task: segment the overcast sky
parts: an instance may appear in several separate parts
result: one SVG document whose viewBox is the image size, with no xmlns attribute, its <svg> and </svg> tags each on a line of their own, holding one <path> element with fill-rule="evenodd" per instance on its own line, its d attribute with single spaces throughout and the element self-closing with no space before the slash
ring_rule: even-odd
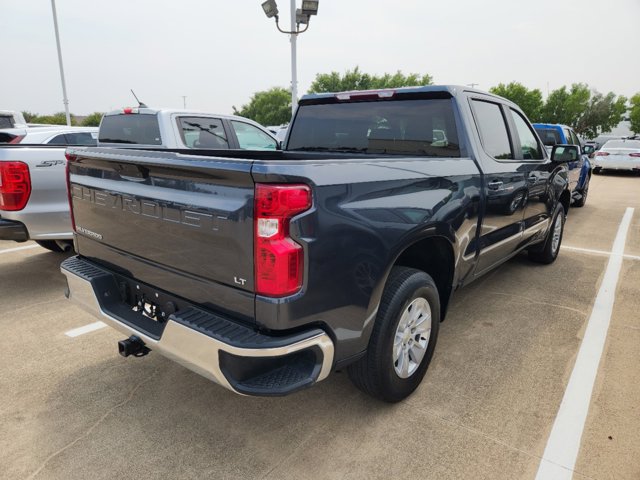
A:
<svg viewBox="0 0 640 480">
<path fill-rule="evenodd" d="M 585 82 L 602 93 L 610 91 L 628 96 L 640 91 L 640 0 L 448 0 L 320 0 L 319 15 L 312 19 L 309 30 L 298 38 L 298 63 L 299 93 L 304 93 L 318 72 L 344 71 L 357 65 L 366 72 L 379 74 L 398 71 L 432 74 L 436 83 L 477 84 L 485 90 L 501 82 L 517 81 L 545 92 L 573 82 Z M 288 37 L 276 31 L 274 20 L 265 18 L 258 0 L 192 0 L 170 1 L 148 0 L 56 0 L 70 110 L 79 115 L 135 104 L 129 92 L 130 87 L 150 106 L 181 108 L 184 94 L 189 108 L 229 114 L 233 105 L 240 107 L 256 91 L 290 84 L 290 50 Z M 26 110 L 43 114 L 63 110 L 50 0 L 0 0 L 0 44 L 4 47 L 0 79 L 0 109 Z M 278 0 L 283 25 L 288 25 L 289 1 Z"/>
</svg>

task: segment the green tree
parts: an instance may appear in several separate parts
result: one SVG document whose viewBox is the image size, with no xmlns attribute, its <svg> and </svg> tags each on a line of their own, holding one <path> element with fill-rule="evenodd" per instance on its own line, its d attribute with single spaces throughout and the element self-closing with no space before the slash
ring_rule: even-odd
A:
<svg viewBox="0 0 640 480">
<path fill-rule="evenodd" d="M 89 115 L 83 119 L 82 123 L 82 126 L 99 126 L 102 118 L 104 114 L 100 112 L 94 112 Z"/>
<path fill-rule="evenodd" d="M 380 76 L 363 73 L 357 66 L 352 70 L 348 70 L 342 75 L 336 71 L 326 74 L 317 74 L 315 79 L 309 89 L 309 93 L 338 92 L 342 91 L 393 88 L 407 86 L 415 86 L 428 85 L 432 84 L 433 80 L 432 76 L 428 74 L 421 75 L 414 73 L 404 75 L 400 70 L 393 74 L 386 73 Z"/>
<path fill-rule="evenodd" d="M 610 131 L 620 123 L 627 109 L 626 105 L 627 99 L 623 96 L 617 97 L 612 91 L 605 95 L 594 91 L 585 110 L 574 125 L 577 132 L 588 138 L 595 138 L 601 133 Z"/>
<path fill-rule="evenodd" d="M 22 113 L 27 123 L 34 123 L 34 120 L 32 120 L 38 116 L 38 115 L 39 114 L 27 111 L 22 111 Z"/>
<path fill-rule="evenodd" d="M 44 115 L 34 114 L 29 112 L 23 112 L 23 116 L 25 113 L 28 115 L 28 119 L 26 115 L 25 116 L 25 120 L 29 123 L 49 124 L 60 125 L 66 125 L 66 116 L 65 112 L 58 112 L 51 115 Z M 77 125 L 74 114 L 71 114 L 71 125 Z"/>
<path fill-rule="evenodd" d="M 588 85 L 579 83 L 580 84 L 573 84 L 569 90 L 564 86 L 551 92 L 542 109 L 541 121 L 549 123 L 558 123 L 575 126 L 580 118 L 588 107 L 591 94 Z"/>
<path fill-rule="evenodd" d="M 536 122 L 540 120 L 543 105 L 542 92 L 538 89 L 534 89 L 530 90 L 523 85 L 517 82 L 512 82 L 508 84 L 501 83 L 497 86 L 490 89 L 490 92 L 508 99 L 518 105 L 532 122 Z"/>
<path fill-rule="evenodd" d="M 564 86 L 551 92 L 542 110 L 542 122 L 559 123 L 573 126 L 578 133 L 592 139 L 603 132 L 609 131 L 621 122 L 626 109 L 626 98 L 622 96 L 616 96 L 612 91 L 605 95 L 589 89 L 588 85 L 580 83 L 572 85 L 570 89 Z"/>
<path fill-rule="evenodd" d="M 630 100 L 630 110 L 629 117 L 631 124 L 631 129 L 635 134 L 640 134 L 640 93 L 636 93 Z"/>
<path fill-rule="evenodd" d="M 285 88 L 279 87 L 274 87 L 268 90 L 256 92 L 251 98 L 248 104 L 244 105 L 238 110 L 233 105 L 233 114 L 249 118 L 263 125 L 282 125 L 290 122 L 291 116 L 291 92 Z"/>
</svg>

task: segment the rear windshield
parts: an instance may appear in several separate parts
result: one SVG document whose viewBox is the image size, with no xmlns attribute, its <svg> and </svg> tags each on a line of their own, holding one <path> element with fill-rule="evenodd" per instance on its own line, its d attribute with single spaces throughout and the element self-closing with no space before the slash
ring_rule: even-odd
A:
<svg viewBox="0 0 640 480">
<path fill-rule="evenodd" d="M 640 141 L 636 140 L 625 140 L 627 141 L 619 140 L 612 140 L 614 141 L 609 141 L 604 144 L 603 149 L 615 148 L 619 148 L 640 149 Z"/>
<path fill-rule="evenodd" d="M 299 108 L 290 135 L 287 150 L 316 151 L 338 151 L 362 153 L 434 156 L 437 157 L 460 157 L 460 150 L 453 112 L 452 101 L 448 99 L 412 99 L 328 104 L 304 105 Z"/>
<path fill-rule="evenodd" d="M 159 129 L 157 114 L 122 114 L 104 116 L 99 129 L 99 142 L 106 143 L 138 144 L 145 145 L 161 145 L 162 141 Z"/>
<path fill-rule="evenodd" d="M 549 146 L 553 146 L 562 143 L 559 131 L 555 129 L 546 128 L 540 127 L 534 127 L 544 145 Z"/>
<path fill-rule="evenodd" d="M 6 116 L 0 116 L 0 128 L 13 128 L 14 126 L 12 117 Z"/>
</svg>

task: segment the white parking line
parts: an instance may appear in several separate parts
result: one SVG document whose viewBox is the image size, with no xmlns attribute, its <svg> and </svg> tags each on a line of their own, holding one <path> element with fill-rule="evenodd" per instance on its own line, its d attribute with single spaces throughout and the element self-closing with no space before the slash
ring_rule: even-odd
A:
<svg viewBox="0 0 640 480">
<path fill-rule="evenodd" d="M 568 246 L 561 246 L 561 249 L 585 253 L 589 253 L 591 254 L 609 256 L 613 255 L 613 252 L 611 252 L 600 250 L 590 249 L 578 247 Z M 640 256 L 626 254 L 622 254 L 622 257 L 626 259 L 640 260 Z"/>
<path fill-rule="evenodd" d="M 72 338 L 101 329 L 107 326 L 104 322 L 99 321 L 84 326 L 67 331 L 65 335 Z"/>
<path fill-rule="evenodd" d="M 622 264 L 626 238 L 634 211 L 634 208 L 627 207 L 617 232 L 601 286 L 598 292 L 568 384 L 553 426 L 536 476 L 536 480 L 568 480 L 572 478 L 581 442 L 581 438 L 588 413 L 591 396 L 607 334 L 615 298 L 615 292 Z"/>
<path fill-rule="evenodd" d="M 0 254 L 8 253 L 25 250 L 37 248 L 42 248 L 38 245 L 28 245 L 30 246 L 25 246 L 12 248 L 1 250 L 0 249 Z"/>
</svg>

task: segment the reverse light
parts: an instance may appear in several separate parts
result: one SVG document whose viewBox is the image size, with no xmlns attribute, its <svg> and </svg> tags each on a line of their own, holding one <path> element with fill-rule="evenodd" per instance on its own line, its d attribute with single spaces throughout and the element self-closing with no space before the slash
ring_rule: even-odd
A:
<svg viewBox="0 0 640 480">
<path fill-rule="evenodd" d="M 25 162 L 9 161 L 0 161 L 0 210 L 9 211 L 18 211 L 23 209 L 26 205 L 30 196 L 31 190 L 31 180 L 28 166 Z"/>
<path fill-rule="evenodd" d="M 299 291 L 302 286 L 304 267 L 304 253 L 302 247 L 289 236 L 290 218 L 312 207 L 311 189 L 306 185 L 256 184 L 255 189 L 254 223 L 255 227 L 254 247 L 255 251 L 255 286 L 257 294 L 273 297 L 280 297 L 290 295 Z"/>
</svg>

